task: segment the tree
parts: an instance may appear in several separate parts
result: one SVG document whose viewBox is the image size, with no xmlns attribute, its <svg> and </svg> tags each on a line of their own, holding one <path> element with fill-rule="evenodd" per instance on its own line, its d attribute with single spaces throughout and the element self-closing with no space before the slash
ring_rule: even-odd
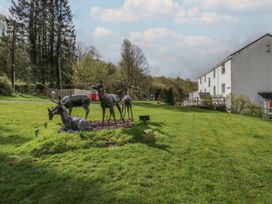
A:
<svg viewBox="0 0 272 204">
<path fill-rule="evenodd" d="M 8 35 L 7 36 L 7 32 L 8 26 L 5 17 L 2 15 L 0 15 L 0 75 L 7 74 L 5 75 L 9 75 L 10 73 L 9 55 L 10 49 L 10 39 Z"/>
<path fill-rule="evenodd" d="M 72 14 L 68 0 L 12 0 L 10 10 L 11 15 L 10 22 L 15 19 L 17 23 L 16 35 L 19 43 L 24 44 L 30 60 L 30 71 L 32 75 L 32 81 L 44 84 L 49 83 L 53 86 L 58 87 L 60 86 L 60 73 L 62 76 L 64 83 L 70 83 L 72 78 L 72 66 L 76 58 L 75 53 L 75 43 L 76 39 Z"/>
<path fill-rule="evenodd" d="M 75 87 L 88 89 L 91 83 L 95 83 L 100 81 L 100 79 L 104 81 L 108 90 L 112 90 L 114 89 L 111 89 L 115 87 L 118 80 L 118 74 L 116 66 L 110 63 L 107 63 L 99 59 L 100 55 L 96 48 L 92 46 L 91 47 L 83 48 L 80 44 L 79 48 L 80 47 L 79 53 L 80 57 L 77 62 L 74 63 L 73 70 L 73 84 Z"/>
<path fill-rule="evenodd" d="M 149 66 L 146 58 L 143 52 L 138 46 L 134 45 L 128 40 L 125 39 L 122 46 L 121 55 L 121 60 L 119 64 L 120 68 L 122 84 L 123 83 L 127 89 L 128 94 L 131 94 L 131 88 L 132 86 L 137 87 L 141 87 L 143 81 L 147 76 L 148 71 L 149 73 Z"/>
<path fill-rule="evenodd" d="M 174 96 L 173 89 L 174 88 L 170 87 L 168 93 L 168 104 L 174 106 L 175 105 L 175 101 Z"/>
</svg>

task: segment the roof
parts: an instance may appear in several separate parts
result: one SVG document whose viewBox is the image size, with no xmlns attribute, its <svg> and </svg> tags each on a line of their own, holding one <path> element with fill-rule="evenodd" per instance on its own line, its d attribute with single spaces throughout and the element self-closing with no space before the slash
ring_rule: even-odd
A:
<svg viewBox="0 0 272 204">
<path fill-rule="evenodd" d="M 260 92 L 258 93 L 262 98 L 270 100 L 272 99 L 272 92 Z"/>
<path fill-rule="evenodd" d="M 219 66 L 232 58 L 233 56 L 234 55 L 238 53 L 248 47 L 255 43 L 263 38 L 268 36 L 271 37 L 272 37 L 272 35 L 269 33 L 266 34 L 252 42 L 248 44 L 236 51 L 231 54 L 218 63 L 206 72 L 199 76 L 198 78 L 200 78 L 209 73 L 215 69 Z"/>
</svg>

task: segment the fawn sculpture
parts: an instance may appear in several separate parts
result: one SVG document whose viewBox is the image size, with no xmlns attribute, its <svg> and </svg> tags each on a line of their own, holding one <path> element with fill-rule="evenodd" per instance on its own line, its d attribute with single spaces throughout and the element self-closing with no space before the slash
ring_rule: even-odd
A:
<svg viewBox="0 0 272 204">
<path fill-rule="evenodd" d="M 128 95 L 125 95 L 122 99 L 122 112 L 124 119 L 125 117 L 126 113 L 126 109 L 128 113 L 128 119 L 132 118 L 130 119 L 133 121 L 132 105 L 132 97 Z"/>
<path fill-rule="evenodd" d="M 62 99 L 61 101 L 61 97 L 59 97 L 59 101 L 57 103 L 56 101 L 52 99 L 53 102 L 57 104 L 58 105 L 50 109 L 48 107 L 49 116 L 49 120 L 52 120 L 54 116 L 54 115 L 58 114 L 60 115 L 66 131 L 70 130 L 77 131 L 81 131 L 92 130 L 91 123 L 88 121 L 84 119 L 73 117 L 70 116 L 66 110 L 65 105 L 69 102 L 70 98 L 67 98 L 65 102 L 64 103 Z"/>
<path fill-rule="evenodd" d="M 71 115 L 73 107 L 83 107 L 86 113 L 85 114 L 85 118 L 86 120 L 90 111 L 89 108 L 89 106 L 91 102 L 91 97 L 90 99 L 87 95 L 83 95 L 83 94 L 81 95 L 77 95 L 65 96 L 62 100 L 63 105 L 64 103 L 65 109 L 66 107 L 69 111 L 69 115 Z"/>
<path fill-rule="evenodd" d="M 121 109 L 119 104 L 120 102 L 120 98 L 115 94 L 109 94 L 105 93 L 105 87 L 102 81 L 99 82 L 101 83 L 99 83 L 95 86 L 93 88 L 98 91 L 99 98 L 100 100 L 100 104 L 102 108 L 102 115 L 103 113 L 102 120 L 102 126 L 104 126 L 105 112 L 107 107 L 108 108 L 110 109 L 110 113 L 109 122 L 112 114 L 115 124 L 116 125 L 117 125 L 115 116 L 114 107 L 116 105 L 118 109 L 121 116 L 123 122 L 124 122 L 124 118 L 123 118 Z"/>
</svg>

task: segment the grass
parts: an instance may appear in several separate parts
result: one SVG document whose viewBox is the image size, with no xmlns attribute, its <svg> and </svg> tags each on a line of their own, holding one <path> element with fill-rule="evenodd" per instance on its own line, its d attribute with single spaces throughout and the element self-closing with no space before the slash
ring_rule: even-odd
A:
<svg viewBox="0 0 272 204">
<path fill-rule="evenodd" d="M 203 110 L 195 108 L 183 108 L 147 103 L 135 103 L 134 107 L 135 119 L 140 115 L 147 114 L 151 115 L 151 121 L 146 128 L 137 120 L 134 128 L 127 130 L 114 130 L 91 133 L 78 134 L 58 133 L 61 125 L 59 116 L 48 122 L 47 108 L 50 104 L 9 103 L 0 101 L 0 203 L 271 203 L 272 199 L 272 147 L 271 123 L 269 122 L 247 117 Z M 92 104 L 89 120 L 101 120 L 101 111 L 99 105 Z M 153 129 L 156 141 L 151 140 L 143 133 L 143 129 Z M 83 118 L 84 114 L 83 109 L 77 107 L 73 114 Z M 34 134 L 39 129 L 39 135 Z M 43 126 L 47 121 L 48 127 Z"/>
<path fill-rule="evenodd" d="M 46 97 L 38 96 L 34 96 L 25 94 L 15 93 L 17 94 L 12 94 L 12 96 L 4 96 L 0 95 L 0 100 L 7 100 L 22 101 L 48 101 L 48 98 Z"/>
</svg>

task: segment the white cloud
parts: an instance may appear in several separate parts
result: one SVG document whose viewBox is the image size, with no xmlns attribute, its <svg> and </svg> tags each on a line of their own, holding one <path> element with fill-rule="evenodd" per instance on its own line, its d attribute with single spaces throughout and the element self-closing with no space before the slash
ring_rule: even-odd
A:
<svg viewBox="0 0 272 204">
<path fill-rule="evenodd" d="M 112 42 L 106 42 L 102 39 L 104 44 L 99 48 L 106 54 L 105 59 L 115 59 L 115 63 L 120 57 L 120 49 L 123 38 L 127 38 L 142 48 L 152 68 L 152 74 L 157 75 L 191 77 L 193 78 L 228 55 L 233 52 L 234 48 L 239 48 L 243 39 L 249 35 L 255 34 L 261 32 L 268 32 L 272 29 L 267 26 L 268 19 L 267 16 L 271 16 L 267 9 L 272 8 L 272 0 L 202 0 L 124 0 L 122 5 L 118 8 L 111 8 L 93 7 L 91 11 L 92 16 L 96 17 L 105 22 L 130 22 L 143 21 L 144 25 L 136 24 L 132 24 L 122 31 L 122 24 L 115 26 L 120 26 L 120 39 L 116 40 L 114 46 Z M 149 25 L 156 25 L 163 26 L 167 23 L 168 28 L 160 27 L 150 28 L 140 32 L 130 32 L 129 35 L 126 30 L 133 27 L 134 31 L 144 28 Z M 256 15 L 265 13 L 266 19 L 260 20 L 259 18 L 255 21 Z M 216 25 L 214 26 L 207 26 L 208 30 L 203 26 L 198 25 Z M 179 26 L 175 24 L 188 24 L 190 25 Z M 107 39 L 111 40 L 117 36 L 113 36 Z M 184 29 L 187 32 L 179 32 Z M 252 26 L 257 28 L 252 30 Z M 111 53 L 115 54 L 114 58 Z"/>
<path fill-rule="evenodd" d="M 1 5 L 0 6 L 0 15 L 4 15 L 5 16 L 9 15 L 9 13 L 8 9 Z"/>
<path fill-rule="evenodd" d="M 124 3 L 121 8 L 117 9 L 110 9 L 106 8 L 94 7 L 91 10 L 91 15 L 99 18 L 103 21 L 108 22 L 128 22 L 137 21 L 141 19 L 144 19 L 157 17 L 171 14 L 180 6 L 177 4 L 172 0 L 125 0 Z"/>
<path fill-rule="evenodd" d="M 208 68 L 202 64 L 211 65 L 217 60 L 222 57 L 222 53 L 227 55 L 229 51 L 227 47 L 213 39 L 203 35 L 184 35 L 173 31 L 166 28 L 152 28 L 142 32 L 135 32 L 131 33 L 129 39 L 134 43 L 141 47 L 146 55 L 149 62 L 152 67 L 151 73 L 155 75 L 177 76 L 177 74 L 183 77 L 196 77 L 202 70 Z"/>
<path fill-rule="evenodd" d="M 199 36 L 188 36 L 185 38 L 185 42 L 190 46 L 199 47 L 212 45 L 214 43 L 212 39 L 206 36 L 201 36 L 201 35 Z"/>
<path fill-rule="evenodd" d="M 93 7 L 91 10 L 92 17 L 93 16 L 100 18 L 102 21 L 107 22 L 130 22 L 138 20 L 137 16 L 131 12 L 120 9 L 116 10 L 112 9 L 104 9 L 97 7 Z"/>
<path fill-rule="evenodd" d="M 175 17 L 175 22 L 181 24 L 211 24 L 221 22 L 233 23 L 238 21 L 238 16 L 233 16 L 220 14 L 210 11 L 200 11 L 199 8 L 194 5 L 193 7 L 185 7 L 185 5 L 179 4 L 172 0 L 125 0 L 121 8 L 115 9 L 95 7 L 91 8 L 91 15 L 100 19 L 105 22 L 132 22 L 147 19 L 165 16 L 169 17 L 170 16 Z M 201 0 L 204 5 L 206 1 L 216 1 L 214 0 Z"/>
<path fill-rule="evenodd" d="M 97 38 L 100 37 L 107 37 L 112 35 L 112 31 L 104 27 L 98 26 L 100 27 L 97 27 L 95 31 L 94 31 L 92 35 Z"/>
<path fill-rule="evenodd" d="M 182 35 L 178 34 L 173 31 L 169 30 L 166 28 L 150 28 L 142 33 L 138 32 L 132 32 L 130 35 L 130 39 L 132 39 L 134 41 L 139 41 L 152 42 L 165 39 L 173 39 L 180 40 L 182 39 Z"/>
<path fill-rule="evenodd" d="M 152 44 L 156 44 L 159 42 L 161 42 L 157 45 L 173 45 L 173 44 L 169 44 L 169 40 L 174 42 L 174 45 L 183 46 L 199 47 L 208 46 L 214 43 L 212 39 L 208 37 L 200 35 L 190 36 L 186 36 L 175 32 L 166 28 L 151 28 L 147 30 L 141 33 L 142 32 L 132 32 L 130 35 L 130 39 L 135 42 L 140 43 L 146 46 L 147 46 L 152 43 Z M 164 50 L 166 49 L 161 49 Z"/>
<path fill-rule="evenodd" d="M 180 9 L 175 20 L 176 23 L 179 24 L 206 24 L 225 23 L 235 23 L 239 21 L 239 17 L 237 16 L 224 15 L 220 15 L 216 13 L 212 12 L 202 12 L 197 8 L 195 7 L 190 9 L 184 10 L 185 9 Z"/>
<path fill-rule="evenodd" d="M 194 4 L 195 5 L 201 5 L 205 8 L 213 9 L 214 8 L 230 8 L 236 10 L 254 10 L 262 8 L 272 8 L 272 1 L 270 0 L 187 0 L 186 3 L 190 5 Z"/>
</svg>

